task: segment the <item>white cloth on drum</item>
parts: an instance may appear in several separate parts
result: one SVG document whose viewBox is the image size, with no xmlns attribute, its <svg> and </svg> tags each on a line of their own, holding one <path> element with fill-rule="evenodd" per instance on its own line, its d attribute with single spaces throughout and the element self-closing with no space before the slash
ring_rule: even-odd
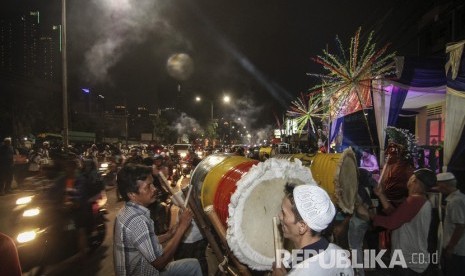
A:
<svg viewBox="0 0 465 276">
<path fill-rule="evenodd" d="M 237 188 L 231 197 L 230 203 L 228 207 L 229 215 L 227 222 L 228 226 L 226 238 L 229 246 L 236 257 L 243 263 L 255 270 L 272 270 L 272 264 L 275 259 L 274 240 L 272 223 L 273 219 L 281 210 L 281 202 L 284 195 L 284 189 L 287 182 L 303 185 L 307 183 L 313 185 L 317 185 L 312 176 L 311 171 L 308 167 L 304 167 L 301 161 L 296 159 L 292 162 L 288 160 L 271 158 L 251 167 L 249 171 L 241 177 L 237 184 Z"/>
<path fill-rule="evenodd" d="M 295 203 L 300 215 L 310 228 L 318 232 L 326 229 L 333 219 L 336 213 L 335 208 L 327 192 L 318 186 L 314 185 L 300 185 L 295 188 L 293 192 Z"/>
</svg>

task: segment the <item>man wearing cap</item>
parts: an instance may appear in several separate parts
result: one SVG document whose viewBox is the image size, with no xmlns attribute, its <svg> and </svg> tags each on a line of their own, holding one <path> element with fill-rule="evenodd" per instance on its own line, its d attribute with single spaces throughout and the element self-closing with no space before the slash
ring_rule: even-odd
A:
<svg viewBox="0 0 465 276">
<path fill-rule="evenodd" d="M 426 262 L 419 260 L 419 256 L 428 257 L 428 246 L 427 242 L 431 220 L 432 206 L 425 193 L 436 184 L 436 176 L 434 172 L 424 168 L 414 171 L 407 184 L 408 196 L 405 201 L 395 208 L 387 198 L 379 184 L 375 191 L 383 207 L 384 212 L 388 216 L 378 215 L 371 216 L 374 226 L 380 226 L 392 230 L 392 240 L 391 249 L 393 254 L 400 249 L 405 260 L 406 267 L 398 266 L 394 266 L 395 275 L 416 275 L 425 271 L 429 264 Z"/>
<path fill-rule="evenodd" d="M 457 181 L 454 175 L 449 172 L 437 174 L 437 190 L 446 196 L 446 208 L 444 221 L 443 242 L 444 249 L 443 253 L 444 261 L 444 275 L 463 275 L 465 270 L 465 195 L 457 189 Z"/>
<path fill-rule="evenodd" d="M 353 276 L 353 270 L 347 256 L 343 255 L 343 250 L 338 246 L 328 242 L 325 238 L 321 236 L 321 232 L 326 229 L 333 219 L 336 212 L 335 208 L 328 195 L 323 189 L 315 185 L 296 185 L 288 183 L 285 189 L 285 196 L 282 202 L 282 208 L 279 215 L 284 237 L 292 241 L 296 248 L 300 249 L 296 259 L 291 260 L 291 269 L 288 275 L 316 275 Z M 273 270 L 273 276 L 288 274 L 284 264 L 275 264 Z"/>
</svg>

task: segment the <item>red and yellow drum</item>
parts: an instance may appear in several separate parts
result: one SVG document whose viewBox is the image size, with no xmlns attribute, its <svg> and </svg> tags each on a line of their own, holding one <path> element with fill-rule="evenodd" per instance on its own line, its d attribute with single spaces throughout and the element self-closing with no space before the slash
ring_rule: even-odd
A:
<svg viewBox="0 0 465 276">
<path fill-rule="evenodd" d="M 256 270 L 270 270 L 274 257 L 273 233 L 272 220 L 281 210 L 281 203 L 284 196 L 284 185 L 289 182 L 299 184 L 319 185 L 326 190 L 336 204 L 345 212 L 352 213 L 357 191 L 357 168 L 354 154 L 352 150 L 348 150 L 340 154 L 323 154 L 319 153 L 314 155 L 301 154 L 289 155 L 276 155 L 264 162 L 260 162 L 240 156 L 224 154 L 217 154 L 206 157 L 196 168 L 190 177 L 196 204 L 203 208 L 212 205 L 222 222 L 227 228 L 226 238 L 229 246 L 237 258 L 243 263 Z"/>
<path fill-rule="evenodd" d="M 270 270 L 274 257 L 274 252 L 272 218 L 278 215 L 281 209 L 281 203 L 284 196 L 284 187 L 287 182 L 298 184 L 316 184 L 308 167 L 302 166 L 300 161 L 292 162 L 272 158 L 264 162 L 238 156 L 222 154 L 223 155 L 210 155 L 199 164 L 192 174 L 191 183 L 198 206 L 206 207 L 211 204 L 222 222 L 228 228 L 226 237 L 228 244 L 236 257 L 243 263 L 256 270 Z"/>
</svg>

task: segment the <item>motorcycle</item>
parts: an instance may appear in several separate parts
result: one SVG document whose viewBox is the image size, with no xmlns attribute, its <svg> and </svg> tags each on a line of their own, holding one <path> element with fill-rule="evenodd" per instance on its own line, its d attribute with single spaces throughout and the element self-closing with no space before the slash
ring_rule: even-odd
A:
<svg viewBox="0 0 465 276">
<path fill-rule="evenodd" d="M 47 266 L 57 264 L 79 253 L 78 236 L 78 231 L 75 222 L 66 210 L 58 208 L 43 196 L 43 192 L 35 195 L 18 198 L 16 202 L 16 206 L 13 211 L 13 224 L 15 228 L 15 239 L 22 269 L 25 272 L 38 268 L 37 274 L 43 273 Z M 91 225 L 86 232 L 88 247 L 91 253 L 102 244 L 106 235 L 106 228 L 105 224 L 107 220 L 105 216 L 108 213 L 105 207 L 107 200 L 105 190 L 90 199 L 92 210 L 92 221 Z"/>
<path fill-rule="evenodd" d="M 103 183 L 104 186 L 116 186 L 116 178 L 118 170 L 118 169 L 117 165 L 113 162 L 103 162 L 99 164 L 98 173 L 99 177 Z"/>
</svg>

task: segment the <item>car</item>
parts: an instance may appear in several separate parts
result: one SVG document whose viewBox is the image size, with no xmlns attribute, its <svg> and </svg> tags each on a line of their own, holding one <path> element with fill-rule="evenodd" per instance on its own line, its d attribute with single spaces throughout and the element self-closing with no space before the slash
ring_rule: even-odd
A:
<svg viewBox="0 0 465 276">
<path fill-rule="evenodd" d="M 193 149 L 192 145 L 190 144 L 174 144 L 173 147 L 173 153 L 175 149 L 179 155 L 183 158 L 187 155 L 189 151 Z"/>
</svg>

